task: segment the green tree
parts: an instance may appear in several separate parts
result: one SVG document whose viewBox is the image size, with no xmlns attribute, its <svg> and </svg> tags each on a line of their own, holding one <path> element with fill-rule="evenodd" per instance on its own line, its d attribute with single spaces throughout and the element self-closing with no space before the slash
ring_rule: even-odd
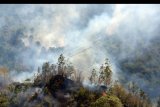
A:
<svg viewBox="0 0 160 107">
<path fill-rule="evenodd" d="M 43 80 L 47 81 L 49 78 L 48 79 L 48 75 L 50 72 L 50 66 L 49 62 L 45 62 L 42 66 L 42 76 Z"/>
<path fill-rule="evenodd" d="M 42 66 L 42 74 L 45 75 L 49 72 L 50 72 L 50 68 L 49 70 L 50 67 L 49 62 L 45 62 Z"/>
<path fill-rule="evenodd" d="M 96 84 L 97 82 L 96 83 L 97 76 L 96 71 L 97 70 L 93 69 L 90 77 L 89 78 L 89 79 L 91 83 L 92 84 Z"/>
<path fill-rule="evenodd" d="M 110 85 L 111 81 L 112 73 L 112 71 L 110 67 L 108 59 L 107 58 L 104 66 L 102 63 L 102 66 L 100 68 L 99 83 L 99 84 L 104 83 L 102 84 L 109 85 Z"/>
<path fill-rule="evenodd" d="M 134 83 L 136 82 L 130 82 L 128 86 L 129 91 L 133 94 L 136 95 L 139 93 L 139 87 Z M 143 94 L 142 92 L 141 94 Z"/>
<path fill-rule="evenodd" d="M 51 63 L 50 69 L 53 75 L 56 75 L 57 73 L 56 69 L 56 65 L 52 64 Z"/>
<path fill-rule="evenodd" d="M 140 99 L 147 100 L 147 96 L 145 92 L 141 89 L 139 91 L 139 96 L 142 98 Z"/>
<path fill-rule="evenodd" d="M 105 81 L 104 68 L 103 63 L 102 66 L 100 68 L 100 73 L 98 81 L 99 84 L 103 83 Z"/>
<path fill-rule="evenodd" d="M 70 78 L 72 74 L 73 74 L 75 69 L 71 63 L 66 65 L 64 70 L 67 72 L 65 72 L 66 74 L 65 73 L 66 77 Z"/>
<path fill-rule="evenodd" d="M 106 59 L 104 72 L 105 76 L 105 84 L 108 85 L 111 83 L 112 70 L 111 69 L 109 64 L 109 60 L 107 59 Z"/>
<path fill-rule="evenodd" d="M 58 74 L 63 75 L 64 75 L 64 70 L 65 60 L 65 56 L 64 58 L 63 54 L 61 54 L 58 59 Z"/>
</svg>

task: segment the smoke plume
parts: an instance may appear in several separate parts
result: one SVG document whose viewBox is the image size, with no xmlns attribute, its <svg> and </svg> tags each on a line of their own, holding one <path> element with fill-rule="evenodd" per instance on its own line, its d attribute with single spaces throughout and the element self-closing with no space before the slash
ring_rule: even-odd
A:
<svg viewBox="0 0 160 107">
<path fill-rule="evenodd" d="M 113 73 L 113 77 L 115 80 L 119 80 L 123 82 L 126 80 L 130 81 L 131 80 L 135 81 L 147 91 L 153 94 L 154 91 L 149 91 L 148 86 L 153 87 L 153 82 L 157 81 L 158 77 L 156 75 L 160 74 L 157 67 L 155 70 L 147 72 L 147 75 L 140 75 L 145 71 L 137 69 L 139 71 L 131 73 L 132 69 L 126 69 L 124 63 L 134 62 L 133 59 L 143 58 L 142 60 L 147 57 L 142 58 L 141 56 L 146 55 L 146 52 L 150 53 L 149 55 L 155 59 L 159 59 L 160 57 L 155 55 L 160 52 L 159 50 L 153 50 L 158 48 L 159 43 L 153 45 L 153 41 L 159 37 L 159 33 L 160 15 L 159 17 L 160 10 L 159 5 L 141 5 L 143 4 L 135 5 L 128 5 L 116 4 L 112 5 L 100 4 L 99 5 L 93 4 L 76 4 L 78 5 L 70 4 L 60 4 L 52 5 L 54 4 L 43 5 L 39 4 L 35 5 L 28 4 L 22 5 L 13 5 L 15 4 L 5 5 L 0 5 L 0 65 L 2 66 L 9 67 L 10 72 L 16 71 L 25 72 L 25 71 L 34 73 L 37 69 L 37 67 L 42 65 L 43 62 L 48 61 L 56 64 L 59 55 L 63 53 L 65 57 L 71 61 L 77 69 L 83 70 L 85 76 L 90 74 L 91 69 L 94 68 L 99 69 L 100 65 L 104 63 L 106 57 L 108 58 L 112 67 Z M 148 67 L 151 63 L 154 67 L 158 65 L 160 61 L 158 60 L 148 60 L 142 63 Z M 149 75 L 153 75 L 148 82 L 148 74 Z M 156 90 L 159 89 L 157 83 L 155 83 Z M 22 77 L 25 77 L 24 73 L 22 73 Z M 151 54 L 151 50 L 155 52 Z M 139 79 L 142 83 L 138 83 Z M 156 72 L 156 74 L 150 74 L 152 73 Z M 142 86 L 143 82 L 145 86 Z M 15 75 L 14 73 L 11 74 Z"/>
</svg>

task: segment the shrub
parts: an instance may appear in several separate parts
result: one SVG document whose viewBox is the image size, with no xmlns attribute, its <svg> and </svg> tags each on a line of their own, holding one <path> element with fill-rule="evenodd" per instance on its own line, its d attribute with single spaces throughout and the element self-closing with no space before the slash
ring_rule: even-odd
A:
<svg viewBox="0 0 160 107">
<path fill-rule="evenodd" d="M 107 96 L 103 96 L 96 100 L 97 101 L 93 103 L 92 102 L 91 107 L 122 107 L 122 104 L 119 98 L 115 96 L 111 95 L 113 96 L 109 95 L 105 95 Z"/>
<path fill-rule="evenodd" d="M 98 94 L 94 92 L 92 92 L 82 87 L 81 87 L 78 92 L 77 92 L 75 96 L 75 100 L 77 101 L 78 107 L 86 107 L 90 106 L 91 102 L 95 102 L 97 98 L 99 98 Z"/>
<path fill-rule="evenodd" d="M 9 101 L 6 95 L 2 95 L 1 93 L 0 98 L 0 107 L 8 107 L 9 105 Z"/>
</svg>

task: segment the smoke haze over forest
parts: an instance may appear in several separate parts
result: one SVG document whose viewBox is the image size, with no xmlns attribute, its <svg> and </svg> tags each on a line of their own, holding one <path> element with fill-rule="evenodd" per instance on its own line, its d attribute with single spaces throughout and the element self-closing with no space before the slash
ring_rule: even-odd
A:
<svg viewBox="0 0 160 107">
<path fill-rule="evenodd" d="M 160 5 L 151 5 L 147 4 L 143 5 L 139 4 L 135 5 L 109 4 L 65 4 L 67 5 L 60 4 L 52 5 L 54 4 L 42 5 L 38 4 L 34 5 L 27 4 L 23 5 L 18 4 L 2 5 L 1 3 L 0 8 L 0 65 L 9 68 L 10 74 L 15 78 L 22 78 L 26 76 L 31 75 L 38 69 L 36 68 L 46 61 L 57 63 L 58 56 L 62 53 L 76 68 L 82 70 L 87 76 L 93 68 L 99 69 L 99 66 L 104 63 L 105 59 L 108 58 L 113 70 L 113 78 L 120 81 L 125 84 L 130 81 L 134 81 L 142 88 L 153 97 L 160 95 L 160 85 L 159 87 L 160 81 L 159 77 L 160 75 L 160 47 L 160 37 L 159 33 L 160 21 Z"/>
</svg>

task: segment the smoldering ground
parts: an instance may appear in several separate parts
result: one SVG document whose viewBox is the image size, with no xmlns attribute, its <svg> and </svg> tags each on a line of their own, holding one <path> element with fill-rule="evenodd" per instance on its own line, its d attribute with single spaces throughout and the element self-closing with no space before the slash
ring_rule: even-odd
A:
<svg viewBox="0 0 160 107">
<path fill-rule="evenodd" d="M 138 69 L 137 68 L 137 72 L 131 72 L 135 70 L 125 68 L 124 61 L 128 62 L 132 62 L 132 60 L 146 55 L 146 49 L 148 50 L 147 52 L 152 58 L 158 60 L 146 60 L 143 64 L 147 66 L 151 64 L 156 67 L 159 63 L 159 56 L 156 56 L 160 49 L 154 48 L 159 46 L 159 43 L 152 45 L 154 39 L 159 39 L 159 30 L 158 30 L 160 21 L 159 14 L 160 10 L 159 5 L 115 5 L 117 4 L 112 5 L 98 4 L 100 5 L 93 4 L 89 5 L 85 4 L 81 5 L 80 4 L 74 5 L 70 4 L 66 5 L 61 4 L 55 5 L 26 5 L 17 5 L 12 4 L 8 5 L 0 5 L 0 15 L 1 13 L 0 20 L 0 64 L 3 66 L 9 67 L 12 72 L 12 70 L 25 71 L 36 71 L 37 67 L 43 64 L 43 62 L 48 61 L 56 63 L 58 56 L 62 53 L 79 69 L 81 69 L 84 73 L 84 75 L 89 75 L 90 71 L 92 67 L 98 70 L 100 65 L 104 62 L 105 58 L 109 58 L 113 71 L 114 75 L 114 79 L 118 79 L 123 82 L 123 80 L 130 80 L 137 81 L 140 79 L 145 82 L 144 88 L 141 81 L 136 83 L 143 88 L 152 95 L 155 96 L 154 90 L 159 88 L 158 83 L 159 68 L 154 69 L 150 70 L 144 75 L 140 75 L 146 70 Z M 151 92 L 150 87 L 151 89 L 154 84 L 154 88 Z M 149 78 L 148 75 L 153 75 Z M 155 51 L 151 52 L 150 50 Z M 135 61 L 133 65 L 136 63 Z"/>
</svg>

